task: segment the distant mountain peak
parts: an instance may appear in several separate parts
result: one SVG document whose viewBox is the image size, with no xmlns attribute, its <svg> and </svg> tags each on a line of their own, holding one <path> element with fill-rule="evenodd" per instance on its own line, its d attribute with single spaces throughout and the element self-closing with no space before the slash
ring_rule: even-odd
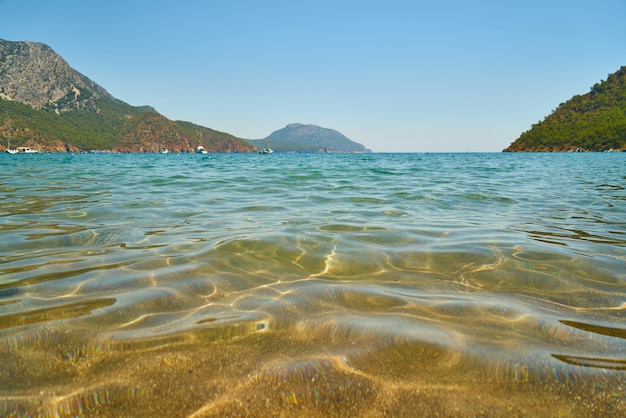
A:
<svg viewBox="0 0 626 418">
<path fill-rule="evenodd" d="M 333 133 L 341 135 L 340 133 L 332 129 L 326 128 L 313 124 L 290 123 L 283 129 L 289 130 L 292 134 L 301 136 L 312 135 L 323 133 Z"/>
<path fill-rule="evenodd" d="M 264 139 L 247 141 L 260 148 L 265 146 L 267 142 L 271 142 L 271 146 L 274 151 L 281 152 L 341 152 L 345 153 L 358 152 L 371 152 L 362 145 L 349 139 L 339 132 L 333 129 L 325 128 L 313 124 L 291 123 L 282 128 L 274 132 Z"/>
</svg>

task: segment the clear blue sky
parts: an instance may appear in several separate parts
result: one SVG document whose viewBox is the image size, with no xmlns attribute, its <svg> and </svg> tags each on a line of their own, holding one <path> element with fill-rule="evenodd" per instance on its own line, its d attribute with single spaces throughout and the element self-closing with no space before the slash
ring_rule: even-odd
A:
<svg viewBox="0 0 626 418">
<path fill-rule="evenodd" d="M 591 86 L 626 64 L 626 0 L 528 0 L 524 1 L 394 0 L 278 0 L 122 0 L 0 0 L 0 38 L 13 41 L 31 40 L 48 44 L 76 69 L 131 105 L 151 105 L 168 118 L 186 120 L 245 138 L 260 139 L 292 122 L 311 123 L 336 130 L 378 152 L 499 151 L 573 95 L 587 93 Z"/>
</svg>

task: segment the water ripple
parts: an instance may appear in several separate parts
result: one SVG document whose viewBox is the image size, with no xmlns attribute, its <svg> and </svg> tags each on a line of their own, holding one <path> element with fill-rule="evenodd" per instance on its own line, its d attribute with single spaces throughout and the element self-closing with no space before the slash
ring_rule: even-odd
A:
<svg viewBox="0 0 626 418">
<path fill-rule="evenodd" d="M 0 414 L 65 416 L 84 415 L 255 415 L 253 411 L 317 412 L 321 415 L 351 415 L 362 408 L 394 416 L 415 412 L 416 393 L 426 414 L 468 415 L 473 410 L 497 411 L 492 415 L 530 415 L 520 409 L 505 414 L 500 400 L 513 397 L 536 413 L 547 404 L 557 405 L 563 415 L 623 415 L 625 341 L 626 225 L 624 155 L 509 154 L 347 155 L 206 155 L 37 155 L 29 162 L 1 155 L 0 198 Z M 518 383 L 531 383 L 528 396 L 520 395 Z M 586 401 L 573 405 L 570 391 Z M 447 405 L 471 405 L 457 413 Z M 172 395 L 171 405 L 160 401 Z"/>
</svg>

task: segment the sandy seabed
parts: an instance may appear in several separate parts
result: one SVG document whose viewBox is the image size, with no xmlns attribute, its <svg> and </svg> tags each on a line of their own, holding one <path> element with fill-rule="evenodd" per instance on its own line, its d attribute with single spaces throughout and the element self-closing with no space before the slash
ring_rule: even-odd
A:
<svg viewBox="0 0 626 418">
<path fill-rule="evenodd" d="M 8 156 L 2 160 L 0 219 L 0 417 L 211 417 L 235 416 L 372 417 L 386 416 L 513 417 L 626 417 L 625 236 L 624 152 L 603 155 L 459 153 L 455 154 L 278 155 L 260 162 L 258 155 L 37 155 L 33 164 Z"/>
<path fill-rule="evenodd" d="M 490 369 L 468 361 L 461 354 L 431 346 L 401 342 L 377 346 L 376 342 L 332 341 L 279 332 L 266 332 L 222 341 L 206 341 L 195 333 L 164 343 L 133 345 L 79 347 L 45 344 L 30 348 L 0 352 L 0 413 L 4 416 L 195 417 L 250 416 L 349 416 L 370 417 L 374 416 L 509 417 L 513 416 L 542 417 L 626 417 L 626 390 L 618 375 L 613 379 L 572 379 L 562 382 L 529 378 L 513 379 L 496 376 Z"/>
</svg>

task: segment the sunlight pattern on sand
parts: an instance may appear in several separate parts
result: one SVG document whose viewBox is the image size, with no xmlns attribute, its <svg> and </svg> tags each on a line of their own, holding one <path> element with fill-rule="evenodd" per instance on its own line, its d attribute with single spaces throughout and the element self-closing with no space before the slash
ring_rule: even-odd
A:
<svg viewBox="0 0 626 418">
<path fill-rule="evenodd" d="M 426 415 L 459 416 L 487 415 L 558 416 L 622 416 L 626 409 L 626 220 L 626 154 L 551 154 L 309 155 L 44 155 L 0 158 L 0 409 L 0 415 L 98 416 L 351 415 L 406 415 L 418 408 Z"/>
</svg>

